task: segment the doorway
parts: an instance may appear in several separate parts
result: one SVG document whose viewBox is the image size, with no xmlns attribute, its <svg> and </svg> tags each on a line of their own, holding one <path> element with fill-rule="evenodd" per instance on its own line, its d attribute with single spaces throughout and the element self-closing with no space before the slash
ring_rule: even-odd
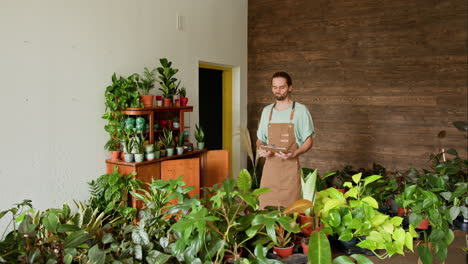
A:
<svg viewBox="0 0 468 264">
<path fill-rule="evenodd" d="M 222 111 L 223 107 L 222 100 L 223 96 L 222 85 L 222 70 L 199 68 L 199 124 L 203 129 L 206 137 L 205 146 L 208 150 L 218 150 L 223 148 L 223 118 Z"/>
<path fill-rule="evenodd" d="M 210 65 L 211 64 L 199 63 L 199 122 L 206 132 L 206 146 L 208 150 L 219 149 L 229 150 L 229 166 L 231 169 L 232 157 L 232 68 Z"/>
</svg>

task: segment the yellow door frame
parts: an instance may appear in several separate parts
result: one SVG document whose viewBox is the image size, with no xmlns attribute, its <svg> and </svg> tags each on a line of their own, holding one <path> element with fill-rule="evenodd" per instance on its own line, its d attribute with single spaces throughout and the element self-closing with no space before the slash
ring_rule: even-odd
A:
<svg viewBox="0 0 468 264">
<path fill-rule="evenodd" d="M 233 176 L 232 175 L 232 126 L 232 68 L 228 68 L 216 66 L 205 64 L 199 64 L 199 68 L 219 70 L 223 71 L 222 72 L 222 91 L 223 95 L 222 102 L 222 117 L 223 119 L 222 123 L 223 149 L 228 150 L 229 152 L 229 169 L 230 167 L 229 177 Z"/>
</svg>

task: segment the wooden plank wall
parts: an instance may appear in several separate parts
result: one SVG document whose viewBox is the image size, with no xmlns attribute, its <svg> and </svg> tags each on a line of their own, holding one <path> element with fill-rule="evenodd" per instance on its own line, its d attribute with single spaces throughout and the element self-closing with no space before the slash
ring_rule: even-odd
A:
<svg viewBox="0 0 468 264">
<path fill-rule="evenodd" d="M 374 161 L 390 169 L 405 170 L 411 167 L 424 168 L 429 166 L 428 156 L 440 147 L 454 147 L 466 157 L 467 143 L 465 134 L 457 130 L 451 125 L 452 121 L 460 120 L 467 121 L 467 0 L 249 0 L 248 37 L 249 62 L 248 77 L 248 126 L 252 133 L 256 132 L 262 108 L 273 101 L 270 86 L 270 77 L 274 71 L 288 71 L 293 77 L 293 97 L 308 106 L 314 118 L 317 136 L 313 149 L 300 160 L 303 167 L 318 168 L 322 172 L 336 169 L 348 164 L 358 167 L 370 167 Z M 438 141 L 437 135 L 440 130 L 447 130 L 447 138 Z"/>
</svg>

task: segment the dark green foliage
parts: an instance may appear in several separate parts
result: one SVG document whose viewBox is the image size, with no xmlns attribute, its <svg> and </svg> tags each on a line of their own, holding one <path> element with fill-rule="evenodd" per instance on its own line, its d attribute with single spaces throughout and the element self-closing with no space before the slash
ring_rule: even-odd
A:
<svg viewBox="0 0 468 264">
<path fill-rule="evenodd" d="M 99 210 L 111 215 L 123 217 L 127 219 L 134 219 L 136 215 L 136 209 L 131 206 L 130 192 L 141 188 L 142 181 L 134 178 L 136 174 L 132 173 L 127 175 L 123 175 L 118 172 L 118 169 L 116 165 L 113 173 L 100 176 L 95 182 L 94 180 L 88 183 L 90 188 L 91 195 L 90 204 L 93 208 L 98 208 Z"/>
</svg>

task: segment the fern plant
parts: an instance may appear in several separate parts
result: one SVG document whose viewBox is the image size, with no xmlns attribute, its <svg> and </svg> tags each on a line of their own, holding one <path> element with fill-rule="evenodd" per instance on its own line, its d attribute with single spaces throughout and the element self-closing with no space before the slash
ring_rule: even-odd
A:
<svg viewBox="0 0 468 264">
<path fill-rule="evenodd" d="M 110 174 L 101 175 L 97 180 L 93 180 L 88 183 L 91 194 L 90 204 L 93 208 L 97 208 L 101 211 L 114 215 L 123 217 L 127 219 L 134 219 L 136 215 L 136 208 L 132 208 L 131 205 L 130 192 L 133 191 L 140 190 L 142 185 L 142 181 L 138 179 L 134 179 L 136 173 L 132 173 L 124 175 L 118 172 L 118 167 L 115 166 L 114 171 Z"/>
</svg>

